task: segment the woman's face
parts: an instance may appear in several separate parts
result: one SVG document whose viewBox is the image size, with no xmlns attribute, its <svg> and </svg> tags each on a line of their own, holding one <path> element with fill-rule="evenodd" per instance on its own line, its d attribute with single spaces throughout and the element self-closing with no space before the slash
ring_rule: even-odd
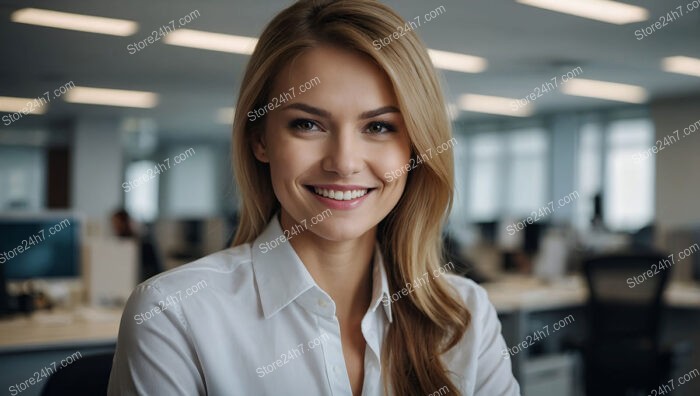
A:
<svg viewBox="0 0 700 396">
<path fill-rule="evenodd" d="M 295 222 L 305 224 L 311 232 L 327 240 L 340 241 L 357 238 L 371 230 L 391 211 L 402 195 L 407 176 L 404 169 L 410 158 L 410 144 L 402 116 L 390 81 L 382 69 L 360 54 L 330 46 L 322 46 L 305 51 L 279 73 L 274 82 L 269 106 L 264 110 L 267 118 L 264 132 L 254 144 L 254 151 L 258 160 L 269 163 L 274 192 L 281 205 L 282 224 L 289 226 Z M 401 177 L 386 176 L 400 169 Z"/>
</svg>

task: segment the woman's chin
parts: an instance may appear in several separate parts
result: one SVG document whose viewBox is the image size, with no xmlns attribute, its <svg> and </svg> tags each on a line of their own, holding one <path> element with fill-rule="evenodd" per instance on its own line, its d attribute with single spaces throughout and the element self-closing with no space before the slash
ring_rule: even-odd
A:
<svg viewBox="0 0 700 396">
<path fill-rule="evenodd" d="M 317 225 L 318 229 L 312 229 L 311 231 L 320 238 L 333 242 L 342 242 L 356 240 L 367 234 L 366 233 L 371 230 L 365 227 L 360 227 L 356 224 L 329 224 L 327 225 Z"/>
</svg>

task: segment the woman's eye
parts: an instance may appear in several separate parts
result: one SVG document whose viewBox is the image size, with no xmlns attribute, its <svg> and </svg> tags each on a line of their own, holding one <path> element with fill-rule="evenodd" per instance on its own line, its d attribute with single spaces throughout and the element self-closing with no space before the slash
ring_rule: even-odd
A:
<svg viewBox="0 0 700 396">
<path fill-rule="evenodd" d="M 368 125 L 367 130 L 370 134 L 383 134 L 388 132 L 392 132 L 396 130 L 393 125 L 390 124 L 385 122 L 373 122 Z"/>
<path fill-rule="evenodd" d="M 308 131 L 321 130 L 318 126 L 314 121 L 306 119 L 297 119 L 290 122 L 290 127 L 301 131 Z"/>
</svg>

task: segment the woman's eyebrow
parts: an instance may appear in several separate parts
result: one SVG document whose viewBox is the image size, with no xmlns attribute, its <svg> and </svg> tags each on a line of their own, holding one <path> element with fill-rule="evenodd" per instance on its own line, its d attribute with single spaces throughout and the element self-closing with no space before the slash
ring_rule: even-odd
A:
<svg viewBox="0 0 700 396">
<path fill-rule="evenodd" d="M 306 112 L 312 114 L 322 117 L 327 118 L 331 118 L 331 113 L 325 110 L 300 102 L 295 102 L 297 103 L 292 103 L 282 108 L 282 110 L 291 109 L 298 109 Z"/>
<path fill-rule="evenodd" d="M 326 118 L 331 118 L 331 113 L 325 110 L 303 103 L 299 102 L 295 102 L 288 105 L 283 108 L 283 110 L 288 109 L 296 109 L 304 111 L 311 114 Z M 366 111 L 360 114 L 359 119 L 366 119 L 375 117 L 382 114 L 391 113 L 400 113 L 400 111 L 397 107 L 393 106 L 385 106 L 372 110 Z"/>
<path fill-rule="evenodd" d="M 376 117 L 376 116 L 388 113 L 400 113 L 400 111 L 397 107 L 393 106 L 385 106 L 377 109 L 368 111 L 361 113 L 360 118 L 361 119 L 366 119 Z"/>
</svg>

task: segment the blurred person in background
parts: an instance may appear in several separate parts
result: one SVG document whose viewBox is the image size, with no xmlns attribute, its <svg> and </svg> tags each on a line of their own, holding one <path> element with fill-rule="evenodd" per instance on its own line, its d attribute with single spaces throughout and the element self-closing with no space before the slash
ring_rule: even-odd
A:
<svg viewBox="0 0 700 396">
<path fill-rule="evenodd" d="M 143 281 L 161 272 L 162 270 L 162 265 L 158 254 L 156 245 L 150 233 L 137 231 L 137 226 L 126 210 L 122 208 L 117 210 L 112 214 L 111 219 L 113 234 L 119 238 L 132 239 L 137 242 L 139 250 L 139 264 L 140 276 L 139 281 Z"/>
</svg>

